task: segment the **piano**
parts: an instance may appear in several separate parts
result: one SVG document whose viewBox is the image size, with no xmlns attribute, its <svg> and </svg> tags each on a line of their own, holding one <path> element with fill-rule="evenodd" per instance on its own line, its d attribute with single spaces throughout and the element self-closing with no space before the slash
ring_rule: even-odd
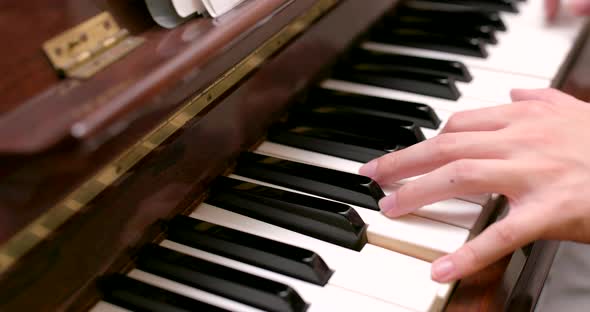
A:
<svg viewBox="0 0 590 312">
<path fill-rule="evenodd" d="M 380 186 L 356 173 L 361 164 L 372 158 L 435 136 L 453 112 L 509 102 L 509 88 L 556 87 L 586 101 L 590 100 L 590 49 L 585 18 L 562 18 L 549 27 L 543 23 L 542 0 L 402 0 L 248 0 L 218 18 L 194 17 L 169 30 L 154 23 L 143 1 L 20 1 L 10 0 L 0 3 L 1 67 L 0 91 L 0 311 L 358 311 L 531 311 L 535 306 L 559 243 L 541 240 L 520 249 L 481 272 L 452 284 L 439 284 L 430 280 L 430 261 L 453 251 L 500 217 L 507 207 L 502 195 L 490 194 L 453 199 L 429 205 L 410 215 L 394 220 L 379 214 L 376 201 L 397 186 Z"/>
</svg>

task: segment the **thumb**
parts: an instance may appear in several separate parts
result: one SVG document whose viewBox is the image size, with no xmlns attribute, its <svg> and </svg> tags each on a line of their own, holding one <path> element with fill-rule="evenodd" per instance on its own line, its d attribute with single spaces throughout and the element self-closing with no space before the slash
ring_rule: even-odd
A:
<svg viewBox="0 0 590 312">
<path fill-rule="evenodd" d="M 445 283 L 460 279 L 482 269 L 500 259 L 511 252 L 524 245 L 534 240 L 540 235 L 541 231 L 540 223 L 533 220 L 532 216 L 521 214 L 509 215 L 504 219 L 493 224 L 475 238 L 464 245 L 452 254 L 444 256 L 433 262 L 431 271 L 432 279 L 438 282 Z"/>
</svg>

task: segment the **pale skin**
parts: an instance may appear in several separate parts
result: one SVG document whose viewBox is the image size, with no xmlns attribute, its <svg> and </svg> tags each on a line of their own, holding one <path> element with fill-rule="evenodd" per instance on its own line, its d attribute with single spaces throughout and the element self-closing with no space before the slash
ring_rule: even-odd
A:
<svg viewBox="0 0 590 312">
<path fill-rule="evenodd" d="M 567 4 L 565 8 L 562 8 L 564 1 L 556 0 L 544 0 L 545 4 L 546 17 L 549 21 L 553 21 L 556 17 L 560 9 L 565 9 L 576 15 L 590 15 L 590 0 L 573 0 L 567 1 Z"/>
<path fill-rule="evenodd" d="M 433 261 L 431 272 L 432 279 L 439 282 L 450 282 L 465 277 L 482 269 L 528 243 L 538 239 L 567 240 L 590 243 L 590 104 L 553 89 L 522 90 L 516 89 L 511 92 L 512 104 L 455 113 L 438 136 L 402 150 L 383 156 L 368 163 L 359 172 L 374 179 L 383 186 L 405 178 L 423 175 L 415 180 L 406 183 L 395 192 L 381 200 L 379 204 L 383 213 L 392 218 L 403 216 L 425 205 L 446 199 L 472 194 L 493 193 L 503 194 L 509 199 L 510 211 L 506 217 L 490 226 L 455 252 Z M 590 13 L 590 1 L 572 1 L 569 6 L 579 14 Z M 547 17 L 553 17 L 559 6 L 559 1 L 546 1 Z"/>
</svg>

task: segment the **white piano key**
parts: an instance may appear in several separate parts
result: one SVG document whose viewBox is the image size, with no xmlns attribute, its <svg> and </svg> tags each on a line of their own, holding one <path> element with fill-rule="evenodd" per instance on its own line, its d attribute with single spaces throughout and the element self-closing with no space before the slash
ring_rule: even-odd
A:
<svg viewBox="0 0 590 312">
<path fill-rule="evenodd" d="M 500 102 L 495 102 L 478 99 L 465 96 L 456 101 L 447 100 L 413 93 L 372 86 L 337 80 L 326 80 L 321 83 L 321 87 L 328 89 L 368 95 L 379 97 L 402 100 L 425 104 L 437 109 L 452 113 L 466 110 L 494 106 L 500 104 Z"/>
<path fill-rule="evenodd" d="M 507 26 L 509 30 L 504 33 L 498 33 L 498 44 L 487 48 L 489 56 L 485 59 L 480 59 L 477 65 L 487 68 L 551 79 L 555 77 L 572 49 L 578 36 L 581 32 L 581 24 L 568 27 L 561 27 L 543 26 L 543 17 L 535 22 L 536 26 L 523 26 L 526 24 L 521 18 L 522 22 L 514 23 L 509 22 Z"/>
<path fill-rule="evenodd" d="M 112 304 L 105 301 L 99 301 L 98 303 L 89 310 L 89 312 L 131 312 L 131 311 Z"/>
<path fill-rule="evenodd" d="M 470 101 L 472 99 L 501 104 L 506 104 L 511 103 L 510 92 L 513 88 L 529 89 L 538 88 L 546 88 L 551 86 L 551 79 L 539 78 L 523 75 L 512 74 L 474 67 L 470 67 L 469 70 L 473 79 L 469 82 L 463 82 L 457 81 L 456 85 L 461 95 L 458 101 Z M 458 107 L 457 102 L 450 100 L 442 100 L 452 107 Z M 396 54 L 409 55 L 404 53 L 398 53 Z"/>
<path fill-rule="evenodd" d="M 133 269 L 128 274 L 129 277 L 145 283 L 162 289 L 167 290 L 186 297 L 195 299 L 202 302 L 231 311 L 242 312 L 262 312 L 262 310 L 210 293 L 158 276 L 138 269 Z"/>
<path fill-rule="evenodd" d="M 430 139 L 438 135 L 440 131 L 440 127 L 439 129 L 435 129 L 421 128 L 422 131 L 426 139 Z"/>
<path fill-rule="evenodd" d="M 478 233 L 483 229 L 495 207 L 495 202 L 493 202 L 490 194 L 478 196 L 465 196 L 469 200 L 463 199 L 450 199 L 441 201 L 428 205 L 423 206 L 413 214 L 426 218 L 447 223 L 470 230 L 472 235 Z M 400 187 L 400 185 L 393 185 L 383 189 L 386 195 Z M 479 201 L 483 203 L 473 203 Z"/>
<path fill-rule="evenodd" d="M 308 311 L 343 311 L 357 312 L 363 309 L 370 309 L 371 311 L 410 312 L 407 308 L 367 296 L 356 293 L 333 285 L 329 283 L 323 286 L 316 285 L 247 264 L 204 251 L 170 241 L 164 241 L 160 244 L 167 248 L 205 260 L 238 270 L 287 285 L 291 287 L 310 305 Z M 446 291 L 448 287 L 441 286 L 439 291 Z"/>
<path fill-rule="evenodd" d="M 456 82 L 457 87 L 463 97 L 479 99 L 501 104 L 507 104 L 512 102 L 510 95 L 510 91 L 515 88 L 527 89 L 546 88 L 551 87 L 551 81 L 548 79 L 538 78 L 529 76 L 519 75 L 480 69 L 481 68 L 470 68 L 473 80 L 467 83 L 463 82 Z"/>
<path fill-rule="evenodd" d="M 455 285 L 456 287 L 456 282 L 452 282 L 454 283 L 446 284 L 439 289 L 439 292 L 436 300 L 434 304 L 433 305 L 432 311 L 443 311 L 453 292 Z"/>
<path fill-rule="evenodd" d="M 198 219 L 252 234 L 308 249 L 320 255 L 324 260 L 335 272 L 330 279 L 330 284 L 355 292 L 383 300 L 419 311 L 429 311 L 434 301 L 438 298 L 441 285 L 430 279 L 430 263 L 369 244 L 359 252 L 348 249 L 288 230 L 206 204 L 201 204 L 190 216 Z"/>
<path fill-rule="evenodd" d="M 508 73 L 518 74 L 547 79 L 553 79 L 567 58 L 575 42 L 574 38 L 548 32 L 537 31 L 526 29 L 514 29 L 504 32 L 497 32 L 498 44 L 487 46 L 488 58 L 480 58 L 437 51 L 371 42 L 367 42 L 361 45 L 365 48 L 388 52 L 395 52 L 418 56 L 460 61 L 470 68 L 478 68 L 498 71 Z"/>
<path fill-rule="evenodd" d="M 558 17 L 554 22 L 548 23 L 545 18 L 544 1 L 538 0 L 526 1 L 519 3 L 519 14 L 501 12 L 500 15 L 509 30 L 521 30 L 525 29 L 540 34 L 548 33 L 553 35 L 557 35 L 568 38 L 574 38 L 579 35 L 583 28 L 587 18 L 572 15 L 568 10 L 564 9 L 560 10 Z M 567 7 L 567 1 L 562 1 L 563 7 Z"/>
<path fill-rule="evenodd" d="M 440 256 L 454 251 L 464 244 L 468 238 L 470 229 L 481 223 L 482 207 L 476 204 L 451 199 L 446 205 L 436 204 L 425 206 L 418 216 L 410 215 L 394 219 L 389 218 L 377 211 L 349 204 L 348 205 L 354 208 L 368 226 L 367 235 L 369 243 L 399 252 L 428 261 L 432 261 Z M 316 197 L 318 196 L 264 182 L 236 175 L 231 175 L 232 178 Z M 429 217 L 439 217 L 438 221 Z M 454 203 L 456 203 L 455 207 L 448 207 Z M 443 213 L 446 208 L 450 209 Z"/>
<path fill-rule="evenodd" d="M 360 168 L 363 164 L 359 162 L 340 158 L 328 155 L 305 150 L 271 142 L 270 141 L 266 141 L 259 145 L 255 152 L 266 155 L 309 164 L 331 169 L 356 174 L 358 174 Z"/>
</svg>

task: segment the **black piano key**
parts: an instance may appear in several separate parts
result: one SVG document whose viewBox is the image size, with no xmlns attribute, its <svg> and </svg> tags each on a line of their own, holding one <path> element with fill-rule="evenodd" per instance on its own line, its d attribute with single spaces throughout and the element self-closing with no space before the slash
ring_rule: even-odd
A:
<svg viewBox="0 0 590 312">
<path fill-rule="evenodd" d="M 345 61 L 345 65 L 355 67 L 355 66 L 371 68 L 378 73 L 382 72 L 386 73 L 389 71 L 405 71 L 444 77 L 450 77 L 458 81 L 468 82 L 472 80 L 472 76 L 466 66 L 462 63 L 458 61 L 452 61 L 404 55 L 367 50 L 358 49 L 353 51 Z"/>
<path fill-rule="evenodd" d="M 209 197 L 204 202 L 238 213 L 319 239 L 357 251 L 361 250 L 367 241 L 366 230 L 366 225 L 355 210 L 348 205 L 305 195 L 259 185 L 225 177 L 220 177 L 214 181 Z"/>
<path fill-rule="evenodd" d="M 318 254 L 312 251 L 224 227 L 185 216 L 175 216 L 168 225 L 168 239 L 179 243 L 226 257 L 319 285 L 325 285 L 328 281 L 333 272 Z"/>
<path fill-rule="evenodd" d="M 466 23 L 455 23 L 447 21 L 427 20 L 429 19 L 415 18 L 405 16 L 398 19 L 384 19 L 383 22 L 382 27 L 386 29 L 406 28 L 409 29 L 419 29 L 432 34 L 434 33 L 464 38 L 476 38 L 481 40 L 485 43 L 492 44 L 496 44 L 498 41 L 493 27 L 486 25 L 469 25 Z"/>
<path fill-rule="evenodd" d="M 497 12 L 484 12 L 469 8 L 446 10 L 440 8 L 422 7 L 417 8 L 410 5 L 415 1 L 407 1 L 405 6 L 402 6 L 385 17 L 383 21 L 392 20 L 434 22 L 441 24 L 445 23 L 459 26 L 463 26 L 472 28 L 482 26 L 487 26 L 499 31 L 505 31 L 507 27 Z"/>
<path fill-rule="evenodd" d="M 364 163 L 394 151 L 400 150 L 406 147 L 397 143 L 388 142 L 380 139 L 369 139 L 364 137 L 329 129 L 306 127 L 274 127 L 269 133 L 267 139 L 273 142 L 298 148 Z"/>
<path fill-rule="evenodd" d="M 252 153 L 245 153 L 240 156 L 234 174 L 290 188 L 328 198 L 379 211 L 378 201 L 385 196 L 383 191 L 375 181 L 367 177 L 291 161 Z"/>
<path fill-rule="evenodd" d="M 147 284 L 120 274 L 115 274 L 100 279 L 98 283 L 105 300 L 106 301 L 126 309 L 137 311 L 170 312 L 179 312 L 200 311 L 223 312 L 227 310 L 190 298 Z"/>
<path fill-rule="evenodd" d="M 391 69 L 386 67 L 382 67 L 377 64 L 356 64 L 350 67 L 339 66 L 333 73 L 332 77 L 337 79 L 386 88 L 453 100 L 457 100 L 461 95 L 456 86 L 454 79 L 445 76 L 431 75 L 407 71 Z"/>
<path fill-rule="evenodd" d="M 327 112 L 349 114 L 353 114 L 359 116 L 366 115 L 392 119 L 403 120 L 415 123 L 417 126 L 426 128 L 437 129 L 440 125 L 441 121 L 434 110 L 428 105 L 404 101 L 338 91 L 323 89 L 315 89 L 306 96 L 306 101 L 303 105 L 295 106 L 295 109 L 303 109 L 310 110 L 314 112 Z"/>
<path fill-rule="evenodd" d="M 294 289 L 286 285 L 197 258 L 162 247 L 155 245 L 148 245 L 140 253 L 137 259 L 137 267 L 141 270 L 199 289 L 212 293 L 268 311 L 288 312 L 307 311 L 307 305 Z"/>
<path fill-rule="evenodd" d="M 428 2 L 435 2 L 447 4 L 452 4 L 470 7 L 486 11 L 500 11 L 516 13 L 518 12 L 517 2 L 513 0 L 428 0 Z"/>
<path fill-rule="evenodd" d="M 477 38 L 465 38 L 425 32 L 419 29 L 401 28 L 384 31 L 380 31 L 378 28 L 370 34 L 370 40 L 377 42 L 427 49 L 482 58 L 487 58 L 488 54 L 485 48 L 485 42 Z"/>
<path fill-rule="evenodd" d="M 327 133 L 324 131 L 317 131 L 321 129 L 329 130 L 337 136 L 345 135 L 369 142 L 382 142 L 386 146 L 407 147 L 415 144 L 425 139 L 425 137 L 419 126 L 412 122 L 390 118 L 386 118 L 378 116 L 349 114 L 344 111 L 326 111 L 292 110 L 289 114 L 285 127 L 295 127 L 296 131 L 309 133 L 313 132 L 318 134 Z M 305 129 L 310 126 L 312 130 Z"/>
</svg>

